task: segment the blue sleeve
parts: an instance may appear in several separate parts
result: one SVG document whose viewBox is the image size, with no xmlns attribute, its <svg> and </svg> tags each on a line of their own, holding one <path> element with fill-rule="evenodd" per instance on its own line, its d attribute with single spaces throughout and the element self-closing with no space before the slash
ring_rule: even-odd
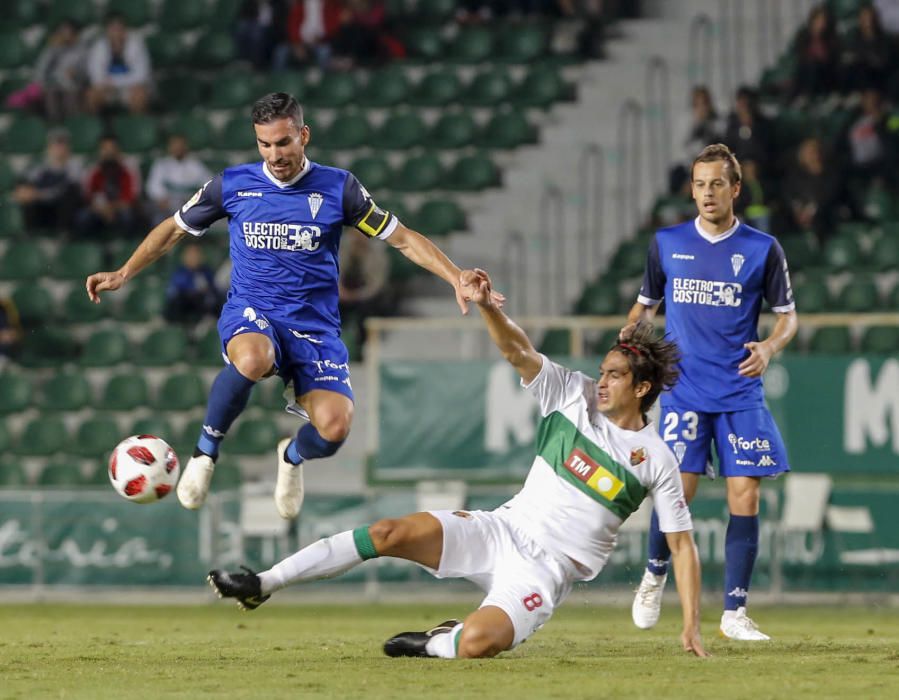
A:
<svg viewBox="0 0 899 700">
<path fill-rule="evenodd" d="M 195 236 L 201 236 L 216 221 L 227 216 L 223 203 L 222 185 L 224 176 L 220 173 L 207 182 L 175 213 L 174 218 L 179 227 Z"/>
<path fill-rule="evenodd" d="M 766 258 L 765 277 L 765 297 L 774 312 L 785 313 L 795 309 L 795 305 L 787 261 L 781 245 L 775 239 L 770 247 Z"/>
<path fill-rule="evenodd" d="M 369 193 L 352 173 L 348 173 L 344 188 L 343 201 L 344 224 L 355 228 L 368 237 L 385 239 L 392 233 L 398 224 L 396 217 L 389 212 L 381 209 L 376 205 Z"/>
<path fill-rule="evenodd" d="M 652 238 L 649 248 L 643 282 L 638 297 L 638 302 L 647 306 L 654 306 L 661 302 L 664 297 L 666 275 L 661 262 L 657 235 Z"/>
</svg>

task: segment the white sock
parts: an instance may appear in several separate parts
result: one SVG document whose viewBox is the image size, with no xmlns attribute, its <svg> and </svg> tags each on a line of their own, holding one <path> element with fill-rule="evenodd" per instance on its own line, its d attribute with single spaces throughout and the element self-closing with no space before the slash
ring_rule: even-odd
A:
<svg viewBox="0 0 899 700">
<path fill-rule="evenodd" d="M 433 657 L 446 658 L 456 658 L 457 654 L 457 638 L 462 633 L 463 623 L 454 626 L 450 632 L 437 634 L 430 638 L 426 645 L 426 650 L 429 655 Z"/>
<path fill-rule="evenodd" d="M 351 569 L 363 561 L 357 550 L 352 531 L 345 531 L 327 538 L 317 541 L 278 563 L 269 570 L 259 573 L 262 594 L 266 595 L 293 583 L 310 581 L 335 577 Z"/>
</svg>

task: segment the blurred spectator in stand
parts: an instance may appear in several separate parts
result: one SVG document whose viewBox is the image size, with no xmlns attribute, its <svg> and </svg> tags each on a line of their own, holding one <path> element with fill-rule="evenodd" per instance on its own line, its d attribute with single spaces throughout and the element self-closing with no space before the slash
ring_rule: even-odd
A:
<svg viewBox="0 0 899 700">
<path fill-rule="evenodd" d="M 63 19 L 51 34 L 46 45 L 38 57 L 34 72 L 35 82 L 40 85 L 45 113 L 50 120 L 60 121 L 77 113 L 81 108 L 81 101 L 87 77 L 86 72 L 87 54 L 80 40 L 78 24 L 69 19 Z"/>
<path fill-rule="evenodd" d="M 330 42 L 340 26 L 343 9 L 342 3 L 337 0 L 293 0 L 289 8 L 286 27 L 287 41 L 275 47 L 273 58 L 273 69 L 278 70 L 285 70 L 292 67 L 302 67 L 314 64 L 324 67 L 329 63 L 331 53 Z"/>
<path fill-rule="evenodd" d="M 854 92 L 868 88 L 884 89 L 888 79 L 893 56 L 893 48 L 892 41 L 883 30 L 876 9 L 869 5 L 863 5 L 859 10 L 857 27 L 847 40 L 843 57 L 846 79 L 846 92 Z"/>
<path fill-rule="evenodd" d="M 235 41 L 239 57 L 250 62 L 257 70 L 267 70 L 271 63 L 274 48 L 284 40 L 284 28 L 287 18 L 287 8 L 284 0 L 243 0 L 238 15 L 235 31 Z"/>
<path fill-rule="evenodd" d="M 332 66 L 342 70 L 347 70 L 359 65 L 368 65 L 379 62 L 386 58 L 386 47 L 381 40 L 385 33 L 384 29 L 386 17 L 385 2 L 378 0 L 345 0 L 339 26 L 330 43 L 333 57 Z"/>
<path fill-rule="evenodd" d="M 881 24 L 885 32 L 892 36 L 899 36 L 899 0 L 874 0 L 873 5 L 876 9 Z"/>
<path fill-rule="evenodd" d="M 101 138 L 99 146 L 99 162 L 90 169 L 86 177 L 85 196 L 88 205 L 76 214 L 75 229 L 80 236 L 91 237 L 96 233 L 111 232 L 131 232 L 141 226 L 138 197 L 140 188 L 139 176 L 124 160 L 117 141 L 113 136 L 108 135 Z"/>
<path fill-rule="evenodd" d="M 395 306 L 392 302 L 388 283 L 389 275 L 389 261 L 385 246 L 371 246 L 368 239 L 357 233 L 349 232 L 343 238 L 340 250 L 339 309 L 345 328 L 349 325 L 354 328 L 360 344 L 364 343 L 365 337 L 364 320 L 371 316 L 395 313 Z"/>
<path fill-rule="evenodd" d="M 0 297 L 0 372 L 4 369 L 10 358 L 15 356 L 21 343 L 23 334 L 17 309 L 13 301 L 8 298 Z"/>
<path fill-rule="evenodd" d="M 837 169 L 825 163 L 822 146 L 817 137 L 811 137 L 802 141 L 798 149 L 796 161 L 787 174 L 784 189 L 787 219 L 783 227 L 778 227 L 778 230 L 788 230 L 813 231 L 822 243 L 830 236 L 834 228 L 840 193 L 840 175 Z"/>
<path fill-rule="evenodd" d="M 758 164 L 752 160 L 741 161 L 742 173 L 742 185 L 740 194 L 735 203 L 735 213 L 743 218 L 749 225 L 764 231 L 770 231 L 770 218 L 771 212 L 766 203 L 764 189 L 759 177 L 759 171 Z"/>
<path fill-rule="evenodd" d="M 687 163 L 691 163 L 696 156 L 705 146 L 721 141 L 723 132 L 723 122 L 715 109 L 709 89 L 703 85 L 693 86 L 691 93 L 691 121 L 684 139 L 684 153 L 683 162 L 670 170 L 669 177 L 669 194 L 677 194 L 682 188 L 684 179 L 689 179 Z"/>
<path fill-rule="evenodd" d="M 886 151 L 885 146 L 887 142 L 887 115 L 882 94 L 878 89 L 872 87 L 863 90 L 861 100 L 861 114 L 850 126 L 848 136 L 851 158 L 851 176 L 867 180 L 883 174 Z"/>
<path fill-rule="evenodd" d="M 22 183 L 14 190 L 13 199 L 21 206 L 27 231 L 44 230 L 68 231 L 71 227 L 75 213 L 82 202 L 81 181 L 81 169 L 71 155 L 68 133 L 60 128 L 49 132 L 44 162 L 28 171 Z"/>
<path fill-rule="evenodd" d="M 149 172 L 146 188 L 147 196 L 151 203 L 150 216 L 152 226 L 172 215 L 174 211 L 206 182 L 212 178 L 212 173 L 200 159 L 189 153 L 189 145 L 185 135 L 174 133 L 169 136 L 167 146 L 167 155 L 154 161 Z"/>
<path fill-rule="evenodd" d="M 150 57 L 142 36 L 129 30 L 123 16 L 117 13 L 111 13 L 106 17 L 105 34 L 96 40 L 88 55 L 88 71 L 90 86 L 87 95 L 88 108 L 96 114 L 114 103 L 124 104 L 133 114 L 146 112 L 150 95 L 151 68 Z"/>
<path fill-rule="evenodd" d="M 833 15 L 829 7 L 822 3 L 811 10 L 807 24 L 800 32 L 796 42 L 797 64 L 792 93 L 793 97 L 813 97 L 826 95 L 836 90 L 839 85 L 839 64 L 840 48 Z"/>
<path fill-rule="evenodd" d="M 530 2 L 524 4 L 529 5 L 536 14 L 557 14 L 563 17 L 580 19 L 582 25 L 577 34 L 576 40 L 578 54 L 584 59 L 598 59 L 604 57 L 604 40 L 608 23 L 610 19 L 610 0 L 555 0 L 551 2 Z"/>
<path fill-rule="evenodd" d="M 751 160 L 755 161 L 761 171 L 759 176 L 763 178 L 768 174 L 773 152 L 772 145 L 772 130 L 769 120 L 759 111 L 756 91 L 746 86 L 738 88 L 735 100 L 734 109 L 729 115 L 724 139 L 724 143 L 732 150 L 740 161 Z"/>
<path fill-rule="evenodd" d="M 167 289 L 164 315 L 167 320 L 187 324 L 194 324 L 209 316 L 217 316 L 224 300 L 216 287 L 214 270 L 205 262 L 202 248 L 198 244 L 190 243 L 183 248 L 180 265 L 174 270 Z"/>
</svg>

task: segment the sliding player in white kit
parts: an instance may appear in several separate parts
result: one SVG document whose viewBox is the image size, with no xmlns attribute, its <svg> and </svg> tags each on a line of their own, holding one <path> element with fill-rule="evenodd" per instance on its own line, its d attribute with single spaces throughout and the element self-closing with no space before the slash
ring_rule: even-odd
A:
<svg viewBox="0 0 899 700">
<path fill-rule="evenodd" d="M 519 645 L 545 624 L 577 582 L 594 579 L 603 569 L 615 545 L 620 526 L 650 494 L 670 545 L 683 612 L 682 647 L 697 656 L 706 656 L 699 630 L 700 564 L 692 536 L 692 524 L 675 459 L 645 415 L 663 389 L 676 383 L 678 354 L 675 344 L 655 338 L 648 323 L 635 329 L 627 343 L 614 346 L 603 359 L 598 381 L 558 365 L 536 351 L 524 332 L 505 315 L 491 295 L 491 282 L 482 270 L 462 272 L 463 289 L 478 306 L 497 348 L 521 375 L 522 385 L 538 399 L 541 417 L 533 465 L 521 492 L 495 511 L 431 511 L 383 521 L 322 539 L 261 573 L 230 574 L 220 570 L 211 571 L 207 579 L 220 596 L 236 598 L 241 609 L 254 609 L 286 585 L 338 576 L 367 559 L 388 555 L 420 563 L 439 578 L 468 578 L 487 593 L 479 608 L 462 621 L 449 620 L 425 632 L 405 632 L 390 638 L 383 647 L 388 656 L 488 658 Z"/>
</svg>

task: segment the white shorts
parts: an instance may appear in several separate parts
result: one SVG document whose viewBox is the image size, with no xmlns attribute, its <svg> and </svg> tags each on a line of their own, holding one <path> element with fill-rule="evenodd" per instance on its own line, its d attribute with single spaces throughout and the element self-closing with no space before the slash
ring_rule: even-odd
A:
<svg viewBox="0 0 899 700">
<path fill-rule="evenodd" d="M 513 647 L 521 643 L 544 625 L 570 592 L 573 582 L 583 577 L 571 561 L 561 561 L 549 554 L 528 536 L 505 519 L 502 511 L 444 511 L 430 511 L 443 525 L 443 549 L 439 570 L 431 572 L 438 578 L 468 578 L 488 594 L 479 607 L 494 606 L 503 610 L 511 619 L 514 629 Z"/>
</svg>

